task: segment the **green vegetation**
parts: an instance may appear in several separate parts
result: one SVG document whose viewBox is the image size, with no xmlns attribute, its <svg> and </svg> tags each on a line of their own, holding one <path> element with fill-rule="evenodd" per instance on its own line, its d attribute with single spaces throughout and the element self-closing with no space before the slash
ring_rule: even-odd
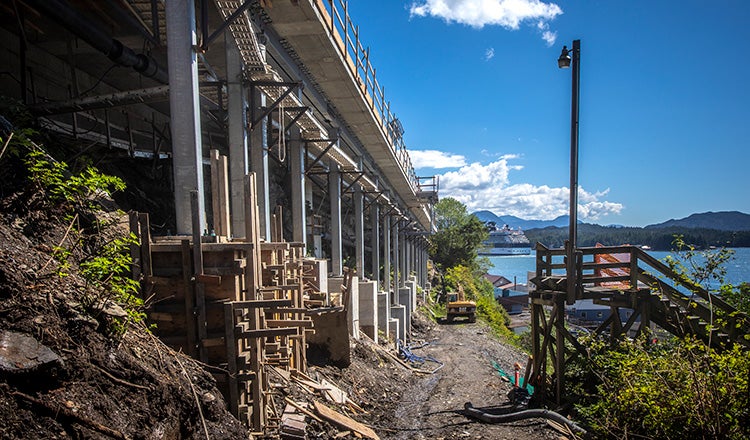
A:
<svg viewBox="0 0 750 440">
<path fill-rule="evenodd" d="M 591 346 L 592 356 L 586 361 L 597 366 L 601 382 L 597 387 L 594 395 L 589 396 L 590 404 L 578 406 L 580 414 L 592 429 L 595 437 L 612 438 L 659 438 L 668 439 L 691 438 L 719 438 L 744 439 L 750 437 L 750 396 L 748 386 L 750 370 L 750 354 L 737 346 L 722 352 L 707 349 L 702 343 L 691 340 L 677 340 L 667 344 L 651 345 L 643 341 L 622 343 L 613 349 L 600 342 Z"/>
<path fill-rule="evenodd" d="M 720 247 L 750 247 L 750 231 L 723 231 L 707 229 L 693 229 L 676 227 L 656 228 L 611 227 L 588 224 L 579 224 L 578 229 L 578 242 L 580 246 L 587 247 L 600 243 L 606 246 L 616 246 L 624 244 L 641 245 L 647 245 L 656 250 L 672 250 L 673 237 L 677 234 L 682 234 L 685 242 L 691 244 L 698 249 L 705 249 L 711 246 Z M 567 228 L 548 227 L 543 229 L 529 229 L 524 232 L 532 244 L 538 242 L 548 247 L 562 247 L 568 236 Z"/>
<path fill-rule="evenodd" d="M 496 335 L 508 338 L 512 337 L 512 333 L 507 328 L 510 322 L 507 312 L 502 306 L 495 301 L 493 287 L 489 281 L 466 266 L 456 266 L 446 270 L 445 283 L 448 290 L 458 290 L 459 284 L 463 289 L 467 300 L 475 301 L 477 305 L 477 316 L 488 324 Z"/>
<path fill-rule="evenodd" d="M 493 287 L 483 276 L 489 263 L 487 259 L 478 257 L 478 250 L 482 241 L 486 239 L 488 234 L 483 223 L 474 216 L 468 213 L 464 205 L 452 198 L 444 198 L 435 205 L 435 218 L 437 233 L 430 237 L 430 256 L 435 264 L 445 275 L 439 282 L 444 284 L 433 283 L 436 291 L 458 291 L 460 285 L 463 290 L 467 300 L 475 301 L 477 305 L 477 316 L 489 324 L 496 335 L 511 338 L 513 334 L 508 330 L 509 318 L 504 308 L 495 301 Z M 434 316 L 445 316 L 445 305 L 439 300 L 430 309 Z"/>
<path fill-rule="evenodd" d="M 475 216 L 468 213 L 465 206 L 453 198 L 443 198 L 435 206 L 435 224 L 438 231 L 430 237 L 430 255 L 434 263 L 443 269 L 449 268 L 461 265 L 477 269 L 479 264 L 478 251 L 481 242 L 487 238 L 488 234 L 484 225 Z"/>
<path fill-rule="evenodd" d="M 83 290 L 77 300 L 94 316 L 105 319 L 108 333 L 116 336 L 124 333 L 130 324 L 144 322 L 143 299 L 138 297 L 139 283 L 129 277 L 133 262 L 130 253 L 130 244 L 138 244 L 134 235 L 121 236 L 111 228 L 112 224 L 99 220 L 102 198 L 111 196 L 112 192 L 125 190 L 125 184 L 121 179 L 100 173 L 96 168 L 90 166 L 78 173 L 72 173 L 64 162 L 59 162 L 50 156 L 39 146 L 28 138 L 34 132 L 27 131 L 14 138 L 12 154 L 21 159 L 26 168 L 29 185 L 25 190 L 29 203 L 23 208 L 29 210 L 35 209 L 47 212 L 53 219 L 62 218 L 69 226 L 61 242 L 53 248 L 51 258 L 58 262 L 51 273 L 58 277 L 68 277 L 77 266 L 79 275 L 94 289 Z M 112 301 L 124 309 L 124 317 L 103 318 L 100 311 L 111 307 Z"/>
<path fill-rule="evenodd" d="M 573 385 L 572 393 L 580 399 L 577 408 L 580 415 L 591 428 L 595 437 L 612 438 L 719 438 L 742 439 L 750 437 L 750 352 L 739 344 L 726 347 L 722 350 L 710 349 L 700 341 L 691 338 L 671 340 L 653 344 L 648 336 L 635 341 L 622 341 L 612 347 L 608 342 L 592 340 L 582 341 L 588 348 L 589 358 L 581 359 L 566 372 Z M 681 280 L 710 290 L 710 281 L 722 283 L 725 272 L 724 265 L 733 257 L 730 250 L 698 251 L 692 246 L 686 244 L 683 236 L 675 236 L 673 243 L 678 252 L 667 262 Z M 728 302 L 738 307 L 738 311 L 730 316 L 716 315 L 712 320 L 734 319 L 738 326 L 748 326 L 747 313 L 750 302 L 750 290 L 744 282 L 738 289 L 727 284 L 716 291 Z"/>
</svg>

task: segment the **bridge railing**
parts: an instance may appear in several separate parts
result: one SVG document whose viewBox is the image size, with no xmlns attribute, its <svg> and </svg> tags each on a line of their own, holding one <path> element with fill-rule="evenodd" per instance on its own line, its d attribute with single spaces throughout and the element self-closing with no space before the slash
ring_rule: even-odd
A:
<svg viewBox="0 0 750 440">
<path fill-rule="evenodd" d="M 415 192 L 418 188 L 418 179 L 403 140 L 403 129 L 400 122 L 391 111 L 390 102 L 385 99 L 385 88 L 381 86 L 376 77 L 376 70 L 370 62 L 370 48 L 363 45 L 359 37 L 359 27 L 353 23 L 349 15 L 348 0 L 312 0 L 323 16 L 327 21 L 327 27 L 342 54 L 345 58 L 346 63 L 365 96 L 368 105 L 375 115 L 383 130 L 392 153 L 399 163 L 411 186 Z"/>
</svg>

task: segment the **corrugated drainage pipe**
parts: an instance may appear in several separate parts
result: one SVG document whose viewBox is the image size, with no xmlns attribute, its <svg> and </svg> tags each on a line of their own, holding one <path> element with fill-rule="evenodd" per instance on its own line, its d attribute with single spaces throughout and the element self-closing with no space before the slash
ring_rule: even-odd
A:
<svg viewBox="0 0 750 440">
<path fill-rule="evenodd" d="M 552 420 L 561 424 L 567 425 L 573 432 L 583 435 L 587 435 L 587 431 L 565 417 L 553 411 L 542 409 L 535 409 L 525 410 L 517 412 L 505 414 L 489 414 L 473 407 L 470 402 L 466 402 L 464 406 L 464 413 L 469 416 L 487 423 L 505 423 L 532 418 L 543 418 Z"/>
<path fill-rule="evenodd" d="M 168 73 L 152 57 L 137 53 L 109 35 L 90 19 L 82 15 L 64 0 L 26 0 L 26 2 L 53 20 L 59 23 L 69 31 L 86 42 L 94 48 L 104 54 L 114 62 L 122 66 L 131 67 L 143 75 L 154 79 L 164 84 L 168 84 Z"/>
</svg>

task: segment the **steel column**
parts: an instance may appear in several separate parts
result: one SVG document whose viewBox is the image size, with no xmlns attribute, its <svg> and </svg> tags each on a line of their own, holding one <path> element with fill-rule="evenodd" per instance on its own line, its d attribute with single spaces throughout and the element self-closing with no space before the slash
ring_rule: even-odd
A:
<svg viewBox="0 0 750 440">
<path fill-rule="evenodd" d="M 341 276 L 343 272 L 342 237 L 341 186 L 341 176 L 338 165 L 332 160 L 330 164 L 329 183 L 329 190 L 331 226 L 331 271 L 334 276 Z"/>
<path fill-rule="evenodd" d="M 251 162 L 250 167 L 252 172 L 256 173 L 257 183 L 257 200 L 259 215 L 260 236 L 266 240 L 270 240 L 269 176 L 268 167 L 268 155 L 267 146 L 268 136 L 267 123 L 263 122 L 252 128 L 250 138 L 250 156 Z M 254 119 L 256 114 L 263 111 L 266 104 L 266 95 L 257 87 L 251 87 L 251 119 Z"/>
<path fill-rule="evenodd" d="M 194 48 L 198 42 L 195 25 L 195 6 L 193 0 L 171 0 L 166 3 L 168 68 L 170 91 L 170 107 L 172 139 L 174 187 L 176 226 L 178 234 L 188 235 L 192 232 L 190 192 L 197 190 L 197 203 L 199 227 L 205 229 L 205 207 L 203 174 L 198 71 L 197 58 Z"/>
<path fill-rule="evenodd" d="M 380 270 L 380 230 L 379 207 L 378 203 L 372 203 L 370 207 L 371 229 L 372 227 L 371 236 L 371 266 L 372 276 L 379 287 L 381 279 Z"/>
<path fill-rule="evenodd" d="M 387 292 L 391 291 L 391 263 L 392 259 L 391 248 L 391 216 L 387 214 L 383 216 L 383 263 L 384 267 L 383 272 L 383 289 Z M 390 298 L 390 293 L 389 294 L 389 304 L 393 304 Z"/>
<path fill-rule="evenodd" d="M 307 238 L 306 227 L 307 223 L 306 216 L 306 203 L 305 196 L 306 192 L 305 171 L 304 165 L 305 157 L 305 149 L 300 137 L 301 135 L 299 127 L 295 125 L 291 128 L 289 141 L 290 145 L 290 166 L 291 192 L 293 235 L 293 241 L 307 244 Z"/>
<path fill-rule="evenodd" d="M 364 276 L 364 198 L 361 185 L 357 184 L 354 184 L 354 192 L 353 197 L 355 228 L 355 261 L 357 273 L 361 281 Z"/>
<path fill-rule="evenodd" d="M 245 237 L 245 208 L 244 179 L 249 170 L 246 104 L 246 92 L 242 83 L 242 59 L 239 49 L 230 32 L 225 32 L 225 38 L 227 73 L 227 97 L 230 180 L 231 222 L 231 229 L 235 237 Z"/>
</svg>

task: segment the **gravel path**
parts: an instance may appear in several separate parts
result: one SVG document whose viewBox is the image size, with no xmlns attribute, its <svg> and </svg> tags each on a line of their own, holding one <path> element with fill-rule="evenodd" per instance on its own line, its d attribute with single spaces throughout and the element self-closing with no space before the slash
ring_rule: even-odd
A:
<svg viewBox="0 0 750 440">
<path fill-rule="evenodd" d="M 396 424 L 390 433 L 384 433 L 383 438 L 404 440 L 409 439 L 530 439 L 559 438 L 559 434 L 548 428 L 543 420 L 533 419 L 507 424 L 485 424 L 461 414 L 465 402 L 471 402 L 474 407 L 495 409 L 499 412 L 511 411 L 507 396 L 511 388 L 510 384 L 501 380 L 493 366 L 493 361 L 497 362 L 504 370 L 510 373 L 515 362 L 525 365 L 526 355 L 514 348 L 498 341 L 490 336 L 490 330 L 482 323 L 466 324 L 460 323 L 451 325 L 442 324 L 427 327 L 415 337 L 424 339 L 429 345 L 413 350 L 414 354 L 424 357 L 431 356 L 445 364 L 443 368 L 433 374 L 419 375 L 403 393 L 395 415 Z"/>
</svg>

